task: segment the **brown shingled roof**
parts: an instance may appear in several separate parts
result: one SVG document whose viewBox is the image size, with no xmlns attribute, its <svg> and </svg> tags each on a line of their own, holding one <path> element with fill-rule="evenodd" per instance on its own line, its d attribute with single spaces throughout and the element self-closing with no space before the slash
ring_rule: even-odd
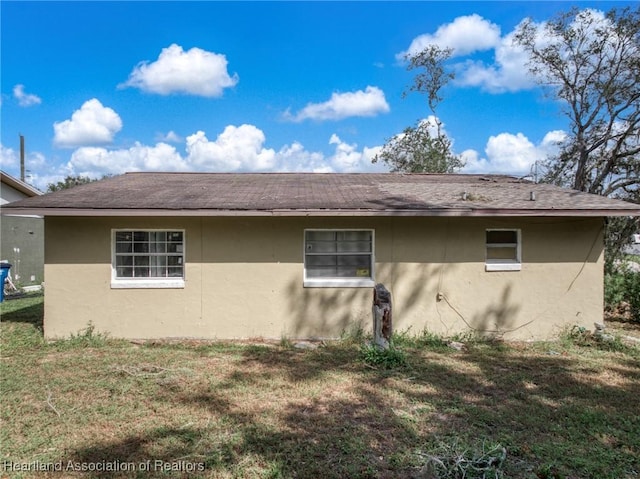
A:
<svg viewBox="0 0 640 479">
<path fill-rule="evenodd" d="M 494 175 L 378 174 L 263 173 L 128 173 L 123 175 L 41 196 L 18 201 L 7 208 L 6 214 L 24 213 L 47 215 L 257 215 L 268 214 L 291 215 L 434 215 L 519 216 L 523 215 L 590 216 L 640 215 L 640 205 L 543 184 L 537 184 L 511 177 Z"/>
</svg>

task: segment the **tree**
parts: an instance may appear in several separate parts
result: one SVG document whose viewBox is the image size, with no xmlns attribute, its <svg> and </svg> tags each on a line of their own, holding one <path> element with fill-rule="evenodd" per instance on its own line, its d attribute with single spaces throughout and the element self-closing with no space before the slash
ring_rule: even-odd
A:
<svg viewBox="0 0 640 479">
<path fill-rule="evenodd" d="M 432 131 L 440 126 L 433 126 L 438 124 L 438 120 L 431 117 L 427 120 L 423 120 L 413 127 L 408 127 L 400 134 L 388 140 L 380 152 L 373 158 L 372 162 L 382 161 L 390 166 L 392 172 L 399 172 L 418 173 L 422 172 L 435 173 L 452 173 L 463 165 L 460 159 L 451 152 L 451 142 L 447 136 L 441 133 L 434 135 Z"/>
<path fill-rule="evenodd" d="M 67 176 L 64 180 L 56 183 L 49 183 L 47 189 L 47 193 L 53 192 L 70 188 L 95 181 L 98 181 L 88 177 L 80 176 Z"/>
<path fill-rule="evenodd" d="M 442 124 L 436 114 L 436 108 L 442 99 L 439 92 L 454 77 L 453 73 L 445 69 L 445 62 L 450 58 L 452 51 L 431 45 L 415 55 L 407 55 L 405 59 L 409 60 L 408 70 L 422 70 L 415 76 L 413 85 L 409 88 L 409 92 L 417 92 L 427 95 L 427 101 L 431 114 L 427 120 L 418 121 L 415 126 L 408 127 L 400 134 L 387 140 L 380 153 L 373 158 L 373 164 L 381 160 L 388 165 L 393 172 L 406 172 L 451 173 L 463 166 L 461 158 L 453 154 L 451 141 L 443 131 Z M 408 94 L 404 91 L 403 98 Z"/>
<path fill-rule="evenodd" d="M 562 104 L 562 111 L 569 121 L 571 133 L 560 145 L 559 155 L 547 159 L 545 180 L 571 187 L 577 190 L 623 199 L 640 203 L 640 8 L 633 10 L 626 8 L 621 10 L 613 9 L 605 15 L 595 10 L 571 10 L 542 25 L 536 25 L 530 19 L 521 24 L 513 40 L 528 54 L 530 71 L 540 85 L 546 88 Z M 630 239 L 630 233 L 638 227 L 638 221 L 616 219 L 608 222 L 607 244 L 610 260 L 619 253 L 621 244 Z"/>
<path fill-rule="evenodd" d="M 546 87 L 563 104 L 562 111 L 570 121 L 571 133 L 561 147 L 559 155 L 548 164 L 550 178 L 562 183 L 570 183 L 574 189 L 609 196 L 637 190 L 640 180 L 640 20 L 640 9 L 633 11 L 626 8 L 620 11 L 613 9 L 604 16 L 595 10 L 572 10 L 543 25 L 536 25 L 530 19 L 520 25 L 514 40 L 529 56 L 529 70 L 540 84 Z"/>
</svg>

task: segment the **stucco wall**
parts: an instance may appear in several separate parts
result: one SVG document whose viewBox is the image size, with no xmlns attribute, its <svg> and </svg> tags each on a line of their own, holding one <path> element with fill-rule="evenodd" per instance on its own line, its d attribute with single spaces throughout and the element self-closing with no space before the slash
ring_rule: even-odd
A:
<svg viewBox="0 0 640 479">
<path fill-rule="evenodd" d="M 91 321 L 96 328 L 115 337 L 136 338 L 194 337 L 201 338 L 282 338 L 337 337 L 358 322 L 370 330 L 372 288 L 303 288 L 303 232 L 305 228 L 371 228 L 375 230 L 375 281 L 384 283 L 393 295 L 395 329 L 451 334 L 471 329 L 502 334 L 507 338 L 540 339 L 551 337 L 568 325 L 578 324 L 590 327 L 602 318 L 602 220 L 573 218 L 274 218 L 46 218 L 45 267 L 45 336 L 63 337 L 81 330 Z M 185 287 L 181 289 L 111 289 L 111 228 L 185 228 Z M 522 232 L 522 271 L 485 272 L 485 230 L 489 228 L 520 228 Z"/>
<path fill-rule="evenodd" d="M 0 260 L 6 261 L 12 264 L 11 273 L 14 283 L 22 286 L 42 283 L 44 268 L 44 222 L 42 218 L 32 217 L 0 216 Z"/>
<path fill-rule="evenodd" d="M 0 205 L 2 205 L 23 199 L 29 196 L 9 185 L 2 181 L 0 184 Z"/>
<path fill-rule="evenodd" d="M 12 266 L 10 273 L 15 284 L 21 286 L 39 284 L 43 281 L 44 261 L 44 222 L 42 218 L 25 216 L 4 216 L 0 217 L 0 260 L 9 262 Z M 29 197 L 28 195 L 5 183 L 4 179 L 0 184 L 0 206 Z"/>
</svg>

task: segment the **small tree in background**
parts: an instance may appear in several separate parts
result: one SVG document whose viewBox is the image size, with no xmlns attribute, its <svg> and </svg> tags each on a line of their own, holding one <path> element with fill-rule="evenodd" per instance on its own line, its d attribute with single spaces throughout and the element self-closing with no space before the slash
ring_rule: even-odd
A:
<svg viewBox="0 0 640 479">
<path fill-rule="evenodd" d="M 387 140 L 380 153 L 373 158 L 373 163 L 381 161 L 387 164 L 393 172 L 428 173 L 452 173 L 463 166 L 461 158 L 453 154 L 451 141 L 443 130 L 442 123 L 436 115 L 436 109 L 441 100 L 440 91 L 455 75 L 451 72 L 446 70 L 444 64 L 451 56 L 452 51 L 431 45 L 415 55 L 407 55 L 405 59 L 409 60 L 408 70 L 420 70 L 408 91 L 426 94 L 428 106 L 431 113 L 427 120 L 418 121 L 415 126 L 408 127 L 400 134 Z M 408 93 L 404 91 L 403 98 Z"/>
<path fill-rule="evenodd" d="M 427 120 L 420 121 L 416 126 L 408 127 L 400 134 L 388 140 L 379 154 L 374 157 L 373 162 L 382 161 L 388 165 L 392 172 L 425 173 L 453 173 L 463 166 L 462 160 L 451 152 L 452 143 L 450 139 L 441 132 L 441 123 L 431 115 Z"/>
<path fill-rule="evenodd" d="M 64 180 L 56 183 L 49 183 L 47 189 L 47 193 L 49 193 L 66 189 L 69 189 L 76 186 L 89 183 L 97 180 L 82 176 L 67 176 Z"/>
</svg>

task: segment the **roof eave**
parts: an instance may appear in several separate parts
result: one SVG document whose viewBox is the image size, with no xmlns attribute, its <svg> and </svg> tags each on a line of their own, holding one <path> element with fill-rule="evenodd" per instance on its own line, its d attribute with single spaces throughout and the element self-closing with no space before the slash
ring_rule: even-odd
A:
<svg viewBox="0 0 640 479">
<path fill-rule="evenodd" d="M 0 181 L 29 197 L 40 196 L 44 194 L 41 191 L 25 182 L 14 177 L 4 172 L 0 171 Z"/>
<path fill-rule="evenodd" d="M 636 209 L 502 209 L 456 208 L 402 209 L 376 210 L 372 209 L 279 209 L 259 210 L 255 209 L 239 210 L 213 209 L 102 209 L 80 208 L 36 208 L 4 207 L 1 215 L 10 216 L 20 216 L 29 215 L 62 217 L 64 216 L 112 217 L 131 216 L 136 217 L 203 216 L 218 217 L 239 216 L 280 216 L 284 217 L 309 216 L 420 216 L 435 216 L 513 217 L 583 217 L 640 216 L 640 208 Z"/>
</svg>

